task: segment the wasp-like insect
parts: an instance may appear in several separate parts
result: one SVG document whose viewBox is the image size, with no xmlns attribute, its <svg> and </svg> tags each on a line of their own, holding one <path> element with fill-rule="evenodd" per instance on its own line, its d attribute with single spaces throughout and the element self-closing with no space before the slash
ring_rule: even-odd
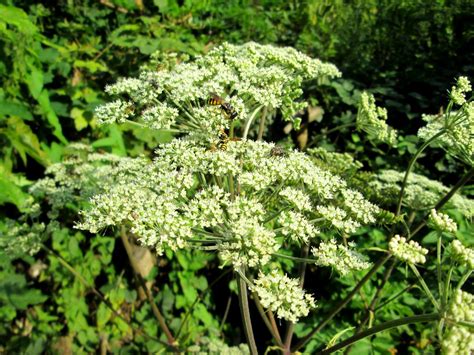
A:
<svg viewBox="0 0 474 355">
<path fill-rule="evenodd" d="M 211 93 L 211 94 L 207 101 L 207 104 L 214 106 L 220 106 L 220 107 L 228 117 L 230 120 L 234 120 L 237 117 L 238 113 L 230 103 L 226 102 L 223 98 L 218 95 L 214 93 Z"/>
<path fill-rule="evenodd" d="M 287 151 L 282 147 L 280 146 L 273 146 L 270 152 L 270 156 L 275 157 L 283 157 L 288 155 Z"/>
</svg>

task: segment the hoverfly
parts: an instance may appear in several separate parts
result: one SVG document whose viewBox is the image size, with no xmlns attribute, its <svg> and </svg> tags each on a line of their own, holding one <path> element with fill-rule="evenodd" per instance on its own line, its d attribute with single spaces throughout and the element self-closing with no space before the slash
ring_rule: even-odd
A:
<svg viewBox="0 0 474 355">
<path fill-rule="evenodd" d="M 224 100 L 223 98 L 218 95 L 214 93 L 211 93 L 209 99 L 208 97 L 207 104 L 209 105 L 216 106 L 220 106 L 220 107 L 230 120 L 234 120 L 237 116 L 238 114 L 232 105 Z"/>
</svg>

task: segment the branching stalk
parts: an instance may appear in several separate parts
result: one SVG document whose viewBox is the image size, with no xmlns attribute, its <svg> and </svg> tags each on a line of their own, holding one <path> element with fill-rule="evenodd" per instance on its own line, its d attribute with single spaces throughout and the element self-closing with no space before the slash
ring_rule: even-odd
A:
<svg viewBox="0 0 474 355">
<path fill-rule="evenodd" d="M 238 273 L 239 306 L 240 306 L 241 313 L 244 330 L 249 348 L 252 355 L 258 355 L 258 353 L 254 336 L 252 326 L 249 307 L 248 299 L 247 284 L 245 278 L 245 271 L 241 269 Z"/>
<path fill-rule="evenodd" d="M 438 311 L 440 310 L 440 306 L 436 299 L 434 297 L 423 278 L 419 272 L 414 264 L 410 263 L 408 263 L 409 266 L 413 272 L 416 276 L 426 294 L 434 306 Z"/>
<path fill-rule="evenodd" d="M 324 350 L 317 353 L 317 355 L 330 354 L 339 350 L 362 339 L 377 333 L 393 328 L 408 324 L 418 323 L 425 322 L 430 322 L 438 320 L 441 316 L 437 313 L 432 313 L 430 314 L 426 314 L 413 316 L 389 321 L 373 327 L 367 330 L 353 336 L 329 348 Z"/>
<path fill-rule="evenodd" d="M 128 239 L 125 227 L 122 227 L 120 235 L 128 257 L 133 270 L 136 276 L 140 286 L 147 297 L 153 312 L 162 330 L 165 334 L 167 338 L 168 344 L 172 347 L 176 348 L 177 343 L 171 332 L 168 327 L 164 318 L 156 304 L 150 290 L 146 285 L 146 283 L 140 273 L 138 265 L 133 257 L 132 248 Z"/>
</svg>

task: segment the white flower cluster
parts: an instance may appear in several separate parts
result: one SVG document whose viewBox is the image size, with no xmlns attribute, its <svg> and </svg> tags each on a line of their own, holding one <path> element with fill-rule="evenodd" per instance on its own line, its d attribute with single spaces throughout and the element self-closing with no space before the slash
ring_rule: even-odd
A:
<svg viewBox="0 0 474 355">
<path fill-rule="evenodd" d="M 418 136 L 423 140 L 428 140 L 435 135 L 441 132 L 445 132 L 434 142 L 445 150 L 450 154 L 464 161 L 469 165 L 474 165 L 474 101 L 466 102 L 465 93 L 472 91 L 470 81 L 465 77 L 460 77 L 457 82 L 457 86 L 454 86 L 451 92 L 451 100 L 456 103 L 463 106 L 457 111 L 449 111 L 444 114 L 434 115 L 423 115 L 422 119 L 428 123 L 418 131 Z"/>
<path fill-rule="evenodd" d="M 300 241 L 306 244 L 308 243 L 310 239 L 315 238 L 319 234 L 319 230 L 314 227 L 302 214 L 294 211 L 283 211 L 280 215 L 278 219 L 278 223 L 282 226 L 282 234 L 286 236 L 295 241 Z"/>
<path fill-rule="evenodd" d="M 312 208 L 309 196 L 304 192 L 298 189 L 291 187 L 286 187 L 279 192 L 279 195 L 285 198 L 291 205 L 295 207 L 300 211 L 310 211 Z"/>
<path fill-rule="evenodd" d="M 321 242 L 318 247 L 313 247 L 311 250 L 312 254 L 316 257 L 316 265 L 325 266 L 329 266 L 335 269 L 340 274 L 344 276 L 345 275 L 352 271 L 356 271 L 366 269 L 370 266 L 370 263 L 366 262 L 362 255 L 353 250 L 354 244 L 350 244 L 349 247 L 339 244 L 333 239 L 328 242 Z"/>
<path fill-rule="evenodd" d="M 95 111 L 96 116 L 99 124 L 118 123 L 123 123 L 134 114 L 134 106 L 132 102 L 120 100 L 115 100 L 115 101 L 99 106 Z"/>
<path fill-rule="evenodd" d="M 305 293 L 299 285 L 299 280 L 290 278 L 285 275 L 281 275 L 278 270 L 274 270 L 268 274 L 259 273 L 259 277 L 253 281 L 254 284 L 251 288 L 253 292 L 256 292 L 261 302 L 262 306 L 275 312 L 278 318 L 282 318 L 294 323 L 300 318 L 308 315 L 310 310 L 316 308 L 316 304 L 313 296 Z"/>
<path fill-rule="evenodd" d="M 151 247 L 160 253 L 167 247 L 174 249 L 200 245 L 198 241 L 206 240 L 202 247 L 217 249 L 222 261 L 236 267 L 257 267 L 267 264 L 284 243 L 307 244 L 324 228 L 336 228 L 347 233 L 354 232 L 357 227 L 373 222 L 378 209 L 355 191 L 348 189 L 344 180 L 315 165 L 310 157 L 295 151 L 282 156 L 271 156 L 273 144 L 253 141 L 230 141 L 226 150 L 212 150 L 191 140 L 177 139 L 158 148 L 155 161 L 146 163 L 143 158 L 134 164 L 126 158 L 114 163 L 114 169 L 103 169 L 100 165 L 95 173 L 90 162 L 84 172 L 93 180 L 107 173 L 102 182 L 105 186 L 92 197 L 88 208 L 82 212 L 83 220 L 76 227 L 94 232 L 107 227 L 126 224 L 144 245 Z M 241 179 L 251 174 L 261 176 L 258 189 L 253 185 L 256 181 Z M 56 168 L 58 176 L 68 175 L 68 167 Z M 320 203 L 325 205 L 314 210 L 310 207 Z"/>
<path fill-rule="evenodd" d="M 463 105 L 466 101 L 466 99 L 465 94 L 471 91 L 472 89 L 471 84 L 468 78 L 463 76 L 460 76 L 457 80 L 456 85 L 452 87 L 450 94 L 450 97 L 452 101 L 458 105 Z"/>
<path fill-rule="evenodd" d="M 404 195 L 404 204 L 414 210 L 418 210 L 431 209 L 442 197 L 448 193 L 450 189 L 439 182 L 415 173 L 410 173 L 408 179 Z M 378 199 L 385 200 L 390 203 L 396 203 L 402 182 L 404 177 L 404 173 L 394 170 L 380 170 L 378 174 L 374 175 L 368 185 L 375 192 Z M 456 193 L 445 206 L 448 208 L 455 208 L 468 218 L 474 216 L 474 201 Z"/>
<path fill-rule="evenodd" d="M 228 128 L 229 120 L 223 119 L 224 115 L 220 106 L 203 106 L 213 92 L 219 95 L 234 108 L 238 120 L 247 121 L 251 113 L 266 106 L 269 118 L 279 109 L 285 119 L 291 120 L 296 113 L 304 107 L 305 103 L 296 101 L 302 94 L 301 88 L 303 80 L 325 77 L 336 77 L 341 75 L 334 65 L 323 63 L 317 59 L 313 59 L 291 48 L 280 48 L 251 42 L 243 45 L 224 44 L 213 49 L 205 55 L 190 62 L 176 63 L 168 66 L 169 58 L 164 58 L 168 65 L 161 66 L 159 71 L 145 71 L 137 78 L 123 78 L 116 83 L 106 87 L 106 92 L 112 95 L 121 97 L 118 101 L 98 107 L 96 112 L 100 123 L 121 122 L 133 115 L 135 119 L 154 129 L 166 129 L 171 128 L 196 135 L 215 137 L 218 128 Z"/>
<path fill-rule="evenodd" d="M 204 337 L 199 337 L 198 343 L 188 347 L 184 353 L 196 355 L 246 355 L 251 354 L 247 344 L 240 344 L 237 346 L 229 346 L 223 341 L 219 339 Z"/>
<path fill-rule="evenodd" d="M 446 214 L 439 212 L 438 213 L 435 209 L 431 209 L 430 214 L 429 222 L 431 226 L 440 231 L 443 231 L 449 233 L 456 233 L 457 229 L 457 225 L 455 221 L 454 221 Z"/>
<path fill-rule="evenodd" d="M 360 162 L 354 159 L 354 157 L 348 153 L 343 153 L 331 152 L 321 147 L 317 148 L 311 148 L 306 151 L 311 156 L 317 158 L 319 162 L 332 172 L 339 175 L 343 176 L 347 174 L 352 174 L 361 168 L 364 165 Z"/>
<path fill-rule="evenodd" d="M 428 250 L 422 247 L 416 242 L 412 240 L 408 242 L 406 238 L 396 235 L 389 241 L 389 250 L 399 259 L 406 262 L 414 264 L 422 264 L 426 262 L 426 258 L 425 256 L 428 252 Z"/>
<path fill-rule="evenodd" d="M 447 328 L 442 340 L 442 346 L 443 354 L 450 355 L 466 354 L 467 355 L 471 354 L 474 350 L 474 329 L 459 324 L 455 324 Z M 447 318 L 451 320 L 468 322 L 472 323 L 474 320 L 474 296 L 470 293 L 458 290 L 455 294 L 452 300 L 448 311 Z"/>
<path fill-rule="evenodd" d="M 360 223 L 348 217 L 346 211 L 336 206 L 326 206 L 318 205 L 316 207 L 316 211 L 333 226 L 338 229 L 348 234 L 354 233 L 361 225 Z"/>
<path fill-rule="evenodd" d="M 375 99 L 373 95 L 363 92 L 361 95 L 361 99 L 356 120 L 357 128 L 367 133 L 369 138 L 383 142 L 384 142 L 390 145 L 395 145 L 397 135 L 395 130 L 386 124 L 387 112 L 385 108 L 377 107 L 375 103 Z"/>
<path fill-rule="evenodd" d="M 460 264 L 467 267 L 469 269 L 474 270 L 474 249 L 472 248 L 466 247 L 458 240 L 454 240 L 451 244 L 451 254 L 454 260 L 455 260 Z"/>
<path fill-rule="evenodd" d="M 4 219 L 0 225 L 0 255 L 9 258 L 13 258 L 27 254 L 32 255 L 40 251 L 43 232 L 44 232 L 46 227 L 43 223 L 34 223 L 30 225 L 27 223 L 19 223 L 16 221 L 9 219 Z"/>
</svg>

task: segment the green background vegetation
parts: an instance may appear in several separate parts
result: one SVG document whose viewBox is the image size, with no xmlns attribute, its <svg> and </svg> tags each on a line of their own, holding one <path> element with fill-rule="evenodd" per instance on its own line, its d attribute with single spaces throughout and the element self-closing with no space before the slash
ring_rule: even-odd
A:
<svg viewBox="0 0 474 355">
<path fill-rule="evenodd" d="M 343 73 L 343 78 L 323 87 L 308 83 L 305 97 L 313 107 L 322 107 L 325 113 L 315 121 L 307 122 L 307 114 L 303 113 L 303 130 L 285 136 L 282 123 L 272 128 L 271 139 L 283 139 L 296 146 L 322 146 L 330 150 L 350 152 L 368 169 L 389 168 L 405 170 L 408 155 L 415 152 L 421 113 L 437 113 L 447 103 L 447 92 L 457 75 L 474 76 L 474 3 L 468 0 L 407 0 L 209 1 L 173 0 L 135 1 L 129 0 L 77 1 L 70 0 L 41 4 L 30 1 L 0 1 L 0 218 L 18 218 L 29 202 L 28 186 L 43 176 L 45 167 L 61 160 L 68 142 L 79 141 L 90 143 L 95 148 L 125 156 L 150 155 L 157 144 L 171 139 L 169 134 L 153 133 L 131 126 L 96 126 L 93 109 L 105 101 L 104 86 L 122 76 L 134 76 L 154 52 L 182 52 L 192 56 L 204 53 L 214 45 L 227 41 L 234 43 L 255 42 L 291 46 L 309 55 L 336 64 Z M 119 241 L 107 235 L 91 237 L 72 228 L 76 216 L 65 216 L 62 228 L 54 232 L 46 244 L 55 254 L 42 251 L 34 257 L 22 257 L 12 261 L 2 256 L 0 263 L 0 352 L 33 354 L 48 350 L 55 352 L 93 353 L 105 347 L 118 352 L 157 351 L 162 344 L 141 333 L 156 335 L 159 331 L 149 305 L 137 293 L 133 276 L 123 261 L 124 251 Z M 203 334 L 216 337 L 225 333 L 227 343 L 242 342 L 238 311 L 231 312 L 226 324 L 220 324 L 225 309 L 231 275 L 227 275 L 213 289 L 208 285 L 219 276 L 212 270 L 216 263 L 212 256 L 191 252 L 172 255 L 154 267 L 148 278 L 155 282 L 156 298 L 173 330 L 178 330 L 182 312 L 192 311 L 186 325 L 184 342 L 191 344 Z M 389 111 L 389 124 L 400 130 L 400 141 L 395 149 L 375 147 L 351 127 L 330 131 L 336 127 L 353 123 L 360 90 L 372 91 Z M 405 326 L 362 342 L 352 348 L 355 353 L 371 348 L 380 352 L 393 348 L 423 352 L 429 345 L 429 328 Z M 441 150 L 432 150 L 422 160 L 418 171 L 449 185 L 462 169 L 454 160 L 445 158 Z M 364 305 L 364 297 L 359 297 L 319 336 L 318 341 L 328 341 L 338 329 L 359 319 Z M 395 316 L 408 316 L 423 310 L 426 300 L 408 295 L 402 301 L 381 311 L 377 319 L 388 320 Z M 143 332 L 133 332 L 124 320 L 113 316 L 109 309 L 59 262 L 58 255 L 73 266 L 89 284 L 94 284 L 123 316 Z M 343 279 L 321 287 L 319 297 L 338 301 L 356 280 Z M 369 247 L 384 239 L 381 230 L 363 230 Z M 407 286 L 401 278 L 392 283 L 388 292 L 394 294 Z M 377 283 L 376 279 L 364 287 L 363 294 L 372 294 Z M 308 143 L 301 144 L 301 132 L 308 132 Z M 296 336 L 305 336 L 302 323 L 296 330 Z M 318 322 L 318 314 L 304 322 Z M 307 352 L 315 348 L 316 341 L 308 345 Z M 224 305 L 215 298 L 225 298 Z M 468 185 L 463 193 L 473 190 Z"/>
</svg>

